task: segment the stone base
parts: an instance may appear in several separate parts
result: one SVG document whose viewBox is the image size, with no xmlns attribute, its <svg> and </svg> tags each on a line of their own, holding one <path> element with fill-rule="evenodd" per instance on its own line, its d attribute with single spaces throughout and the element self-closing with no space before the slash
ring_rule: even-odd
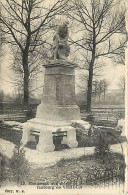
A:
<svg viewBox="0 0 128 195">
<path fill-rule="evenodd" d="M 54 121 L 60 121 L 71 120 L 75 120 L 80 119 L 80 110 L 78 106 L 77 105 L 67 106 L 50 105 L 46 105 L 42 103 L 43 104 L 40 104 L 37 108 L 36 118 L 38 119 L 42 119 Z"/>
<path fill-rule="evenodd" d="M 47 130 L 40 131 L 39 140 L 39 142 L 37 146 L 37 150 L 41 152 L 47 152 L 54 151 L 55 147 L 53 143 L 52 131 L 51 131 L 47 129 Z"/>
<path fill-rule="evenodd" d="M 76 130 L 75 128 L 71 126 L 71 122 L 65 121 L 60 122 L 59 120 L 57 125 L 57 121 L 52 121 L 52 124 L 51 121 L 41 121 L 40 120 L 35 118 L 35 119 L 30 120 L 23 124 L 23 134 L 21 142 L 24 147 L 27 143 L 28 142 L 32 140 L 31 135 L 31 133 L 35 134 L 36 136 L 38 133 L 39 137 L 39 141 L 36 149 L 41 152 L 47 152 L 54 151 L 55 147 L 53 143 L 53 133 L 58 132 L 67 132 L 67 136 L 63 137 L 62 144 L 66 144 L 71 148 L 77 147 L 78 146 L 78 142 L 76 140 Z M 49 124 L 47 123 L 49 122 Z"/>
</svg>

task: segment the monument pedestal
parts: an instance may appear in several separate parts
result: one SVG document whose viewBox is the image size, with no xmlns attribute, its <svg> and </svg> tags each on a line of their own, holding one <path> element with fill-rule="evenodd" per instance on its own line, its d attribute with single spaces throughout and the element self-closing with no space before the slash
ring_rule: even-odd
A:
<svg viewBox="0 0 128 195">
<path fill-rule="evenodd" d="M 24 124 L 24 129 L 22 139 L 22 145 L 25 146 L 29 141 L 33 141 L 33 134 L 39 136 L 39 141 L 36 149 L 42 152 L 47 152 L 52 151 L 56 148 L 55 147 L 53 143 L 53 133 L 61 133 L 66 132 L 66 136 L 63 137 L 62 144 L 66 144 L 71 148 L 76 147 L 78 146 L 78 142 L 76 140 L 76 130 L 75 128 L 71 126 L 71 121 L 70 123 L 65 121 L 65 124 L 63 120 L 62 125 L 60 121 L 54 123 L 54 122 L 48 125 L 48 121 L 42 121 L 38 119 L 35 118 L 30 120 L 25 123 Z"/>
<path fill-rule="evenodd" d="M 37 146 L 37 150 L 44 152 L 52 151 L 56 148 L 53 143 L 53 134 L 55 133 L 66 132 L 66 136 L 63 138 L 62 143 L 67 144 L 70 148 L 79 146 L 76 140 L 76 129 L 72 125 L 73 121 L 81 119 L 80 112 L 80 108 L 76 105 L 75 96 L 75 75 L 74 70 L 76 65 L 63 60 L 57 60 L 55 61 L 51 61 L 48 65 L 44 65 L 45 69 L 44 82 L 43 94 L 42 98 L 41 103 L 37 108 L 36 118 L 28 121 L 24 124 L 22 140 L 22 144 L 24 145 L 31 140 L 31 134 L 34 133 L 39 135 L 39 142 Z M 87 122 L 83 122 L 86 124 L 87 126 Z"/>
<path fill-rule="evenodd" d="M 75 96 L 75 74 L 74 70 L 76 66 L 68 62 L 64 61 L 57 60 L 52 62 L 47 65 L 44 66 L 45 68 L 44 85 L 42 98 L 41 103 L 37 108 L 36 118 L 42 119 L 45 120 L 60 121 L 71 120 L 75 120 L 80 119 L 80 110 L 78 106 L 76 105 Z"/>
</svg>

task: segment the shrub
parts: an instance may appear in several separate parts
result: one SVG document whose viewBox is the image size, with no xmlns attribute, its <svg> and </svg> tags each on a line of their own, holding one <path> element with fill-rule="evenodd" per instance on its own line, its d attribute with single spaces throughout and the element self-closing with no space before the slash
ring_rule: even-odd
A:
<svg viewBox="0 0 128 195">
<path fill-rule="evenodd" d="M 104 163 L 104 159 L 107 154 L 108 156 L 108 154 L 110 151 L 110 145 L 107 141 L 105 137 L 105 134 L 100 133 L 98 136 L 98 139 L 97 144 L 95 148 L 94 152 L 96 156 L 103 160 L 103 164 Z"/>
<path fill-rule="evenodd" d="M 25 157 L 25 153 L 24 149 L 19 146 L 15 146 L 14 150 L 13 151 L 13 155 L 10 161 L 10 167 L 12 170 L 13 176 L 13 180 L 18 182 L 18 183 L 23 180 L 28 176 L 29 170 L 30 169 L 29 164 L 26 158 Z"/>
<path fill-rule="evenodd" d="M 76 135 L 78 143 L 78 147 L 90 147 L 97 146 L 97 143 L 99 143 L 99 137 L 100 133 L 102 133 L 102 137 L 105 137 L 105 142 L 111 145 L 112 144 L 116 144 L 126 142 L 127 140 L 125 136 L 121 136 L 116 130 L 112 130 L 111 128 L 106 129 L 100 128 L 97 127 L 99 126 L 95 126 L 93 124 L 90 132 L 90 135 L 88 131 L 88 135 L 86 135 L 81 132 L 77 130 L 76 133 Z"/>
<path fill-rule="evenodd" d="M 3 181 L 5 178 L 5 169 L 6 161 L 4 156 L 0 153 L 0 181 Z"/>
</svg>

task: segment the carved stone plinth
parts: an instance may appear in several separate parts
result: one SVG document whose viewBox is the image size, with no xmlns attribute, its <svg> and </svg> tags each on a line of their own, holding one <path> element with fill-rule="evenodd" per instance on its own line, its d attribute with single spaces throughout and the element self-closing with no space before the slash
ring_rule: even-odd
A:
<svg viewBox="0 0 128 195">
<path fill-rule="evenodd" d="M 76 105 L 75 96 L 75 75 L 74 70 L 76 66 L 70 63 L 63 61 L 58 61 L 58 60 L 52 62 L 45 66 L 45 71 L 44 84 L 43 95 L 41 103 L 37 108 L 37 111 L 36 118 L 38 118 L 46 120 L 62 121 L 67 120 L 76 120 L 80 119 L 80 110 L 78 106 Z"/>
</svg>

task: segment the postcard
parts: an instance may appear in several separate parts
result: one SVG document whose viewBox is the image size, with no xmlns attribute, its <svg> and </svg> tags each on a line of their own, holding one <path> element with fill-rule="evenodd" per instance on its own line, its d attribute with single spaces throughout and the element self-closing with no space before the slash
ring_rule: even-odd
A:
<svg viewBox="0 0 128 195">
<path fill-rule="evenodd" d="M 24 0 L 20 1 L 16 0 L 1 0 L 0 5 L 0 195 L 42 195 L 59 194 L 83 195 L 87 194 L 118 195 L 128 194 L 128 150 L 127 146 L 128 126 L 128 42 L 128 3 L 124 0 Z"/>
</svg>

